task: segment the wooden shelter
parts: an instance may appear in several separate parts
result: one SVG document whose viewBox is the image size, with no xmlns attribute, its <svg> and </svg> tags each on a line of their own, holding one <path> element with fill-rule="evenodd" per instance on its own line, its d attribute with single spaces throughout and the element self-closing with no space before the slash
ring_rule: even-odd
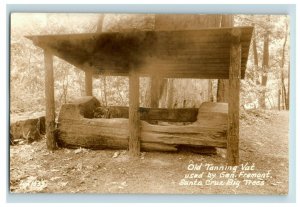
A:
<svg viewBox="0 0 300 207">
<path fill-rule="evenodd" d="M 253 27 L 231 27 L 229 28 L 213 28 L 196 30 L 174 31 L 153 31 L 92 33 L 84 34 L 52 35 L 27 36 L 36 45 L 44 50 L 45 68 L 46 120 L 47 145 L 50 150 L 54 149 L 56 145 L 54 136 L 55 128 L 54 95 L 53 64 L 51 59 L 54 55 L 85 71 L 85 81 L 86 95 L 92 96 L 92 80 L 93 74 L 99 74 L 113 76 L 129 76 L 129 153 L 134 156 L 140 155 L 140 127 L 139 104 L 139 77 L 157 75 L 166 78 L 190 78 L 213 79 L 229 79 L 228 127 L 227 138 L 227 159 L 229 164 L 237 164 L 239 160 L 239 109 L 240 79 L 244 78 Z"/>
</svg>

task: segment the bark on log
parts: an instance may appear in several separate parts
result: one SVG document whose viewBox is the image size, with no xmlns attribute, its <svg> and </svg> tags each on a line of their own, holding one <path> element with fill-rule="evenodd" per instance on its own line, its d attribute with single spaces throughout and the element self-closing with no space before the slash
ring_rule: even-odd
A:
<svg viewBox="0 0 300 207">
<path fill-rule="evenodd" d="M 176 125 L 164 126 L 150 124 L 141 120 L 141 149 L 145 151 L 177 151 L 180 146 L 189 146 L 200 147 L 204 146 L 221 147 L 226 147 L 227 121 L 227 104 L 223 103 L 203 103 L 199 110 L 197 121 L 192 124 L 180 126 Z M 77 100 L 76 104 L 69 104 L 63 106 L 60 113 L 58 127 L 59 131 L 58 138 L 58 142 L 60 146 L 71 147 L 82 147 L 94 149 L 128 149 L 129 131 L 129 120 L 124 118 L 102 119 L 90 119 L 84 118 L 83 113 L 79 114 L 81 111 L 94 111 L 92 106 L 87 110 L 83 110 L 84 106 L 91 106 Z M 93 104 L 95 99 L 91 97 L 88 102 Z"/>
<path fill-rule="evenodd" d="M 128 126 L 128 119 L 87 119 L 83 118 L 80 120 L 63 120 L 59 125 L 59 142 L 61 146 L 82 147 L 96 149 L 103 149 L 107 148 L 118 149 L 128 149 L 128 139 L 129 135 Z M 142 149 L 147 150 L 147 144 L 157 144 L 150 149 L 156 150 L 175 151 L 175 147 L 179 145 L 205 146 L 222 147 L 226 147 L 226 129 L 217 127 L 202 126 L 196 123 L 194 124 L 182 126 L 165 126 L 151 125 L 143 121 L 142 120 L 141 135 Z"/>
<path fill-rule="evenodd" d="M 29 117 L 24 119 L 15 121 L 10 123 L 10 144 L 17 144 L 17 143 L 25 141 L 26 143 L 30 143 L 37 140 L 41 139 L 43 134 L 45 134 L 45 116 L 40 116 L 42 117 L 33 117 L 29 118 Z"/>
<path fill-rule="evenodd" d="M 66 104 L 62 105 L 58 119 L 58 123 L 59 122 L 62 120 L 77 119 L 86 118 L 90 118 L 88 119 L 94 118 L 94 110 L 98 107 L 100 106 L 100 102 L 95 98 L 92 96 L 85 96 L 76 100 L 71 103 Z"/>
<path fill-rule="evenodd" d="M 196 153 L 198 154 L 213 155 L 217 154 L 217 150 L 216 147 L 206 146 L 194 146 L 182 145 L 184 146 L 180 146 L 178 150 L 180 151 Z"/>
</svg>

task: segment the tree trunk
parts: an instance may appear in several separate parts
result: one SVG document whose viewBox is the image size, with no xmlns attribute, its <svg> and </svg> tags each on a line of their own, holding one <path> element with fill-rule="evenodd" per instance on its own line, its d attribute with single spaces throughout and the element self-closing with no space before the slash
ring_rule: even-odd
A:
<svg viewBox="0 0 300 207">
<path fill-rule="evenodd" d="M 150 90 L 149 88 L 150 94 L 150 107 L 154 108 L 158 108 L 159 107 L 159 103 L 162 97 L 164 85 L 166 84 L 166 79 L 163 79 L 162 77 L 155 75 L 153 76 L 151 76 L 150 83 Z"/>
<path fill-rule="evenodd" d="M 150 77 L 149 85 L 148 83 L 147 87 L 144 102 L 146 107 L 151 107 L 156 108 L 160 107 L 160 106 L 164 101 L 163 102 L 164 88 L 166 87 L 167 83 L 167 79 L 165 79 L 155 75 L 154 75 Z"/>
<path fill-rule="evenodd" d="M 263 55 L 262 69 L 262 73 L 261 86 L 262 87 L 261 92 L 260 101 L 260 105 L 264 110 L 266 107 L 266 102 L 265 104 L 266 98 L 266 88 L 268 79 L 269 63 L 269 34 L 270 32 L 268 28 L 267 28 L 264 35 Z M 268 22 L 267 25 L 270 21 L 270 17 L 268 14 L 267 21 Z"/>
<path fill-rule="evenodd" d="M 279 86 L 278 93 L 278 109 L 280 112 L 281 108 L 281 90 Z M 280 84 L 279 83 L 279 85 L 280 85 Z"/>
<path fill-rule="evenodd" d="M 256 36 L 255 29 L 255 25 L 253 22 L 252 26 L 254 27 L 252 40 L 253 46 L 252 44 L 253 52 L 254 66 L 254 70 L 251 74 L 250 77 L 252 81 L 255 81 L 256 85 L 259 85 L 260 84 L 258 70 L 258 54 L 257 49 Z"/>
<path fill-rule="evenodd" d="M 173 105 L 174 95 L 174 79 L 168 79 L 168 83 L 167 98 L 167 108 L 173 108 L 174 104 Z"/>
<path fill-rule="evenodd" d="M 289 61 L 288 72 L 288 91 L 286 99 L 286 108 L 288 111 L 290 107 L 288 106 L 290 106 L 289 102 L 290 104 L 289 100 L 290 102 L 290 63 Z"/>
<path fill-rule="evenodd" d="M 282 94 L 282 99 L 281 97 L 282 100 L 282 104 L 283 102 L 282 106 L 282 110 L 286 110 L 286 93 L 285 86 L 281 84 L 282 91 L 281 96 Z"/>
<path fill-rule="evenodd" d="M 205 15 L 193 14 L 195 15 L 187 14 L 156 14 L 155 17 L 155 30 L 173 31 L 176 30 L 195 30 L 203 28 L 221 27 L 220 26 L 220 15 Z M 175 95 L 174 79 L 169 79 L 168 81 L 167 96 L 167 106 L 168 108 L 172 108 L 178 105 L 178 101 L 176 96 Z M 202 91 L 207 90 L 206 87 L 205 89 L 201 89 Z M 223 21 L 227 20 L 225 17 Z M 189 82 L 189 80 L 185 81 Z M 226 24 L 228 23 L 223 23 Z"/>
<path fill-rule="evenodd" d="M 283 109 L 286 109 L 287 103 L 287 96 L 285 84 L 284 77 L 284 72 L 285 56 L 285 49 L 287 40 L 288 30 L 288 25 L 286 21 L 285 37 L 282 49 L 282 55 L 280 67 L 281 73 L 281 81 L 282 95 Z"/>
<path fill-rule="evenodd" d="M 108 105 L 107 98 L 107 85 L 106 76 L 103 76 L 103 89 L 104 103 L 106 107 Z"/>
<path fill-rule="evenodd" d="M 217 91 L 217 102 L 228 102 L 228 81 L 224 79 L 220 79 L 218 80 Z"/>
<path fill-rule="evenodd" d="M 213 83 L 211 79 L 208 79 L 208 100 L 206 101 L 213 102 L 214 101 L 213 90 Z"/>
<path fill-rule="evenodd" d="M 96 33 L 101 33 L 102 31 L 103 26 L 104 14 L 100 14 L 98 18 L 97 26 Z"/>
</svg>

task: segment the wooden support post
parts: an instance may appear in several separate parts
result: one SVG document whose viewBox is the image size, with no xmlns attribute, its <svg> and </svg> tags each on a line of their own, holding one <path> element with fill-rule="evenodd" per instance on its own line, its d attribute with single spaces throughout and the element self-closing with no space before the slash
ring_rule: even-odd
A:
<svg viewBox="0 0 300 207">
<path fill-rule="evenodd" d="M 93 96 L 92 92 L 93 88 L 92 71 L 87 70 L 86 72 L 85 70 L 85 95 L 88 96 Z"/>
<path fill-rule="evenodd" d="M 280 101 L 281 95 L 281 91 L 282 90 L 278 89 L 278 109 L 280 112 L 281 108 L 281 99 Z M 279 87 L 280 87 L 280 86 L 279 85 Z"/>
<path fill-rule="evenodd" d="M 137 73 L 133 70 L 131 69 L 129 76 L 129 154 L 134 157 L 138 157 L 140 153 L 140 125 L 139 104 L 139 77 Z"/>
<path fill-rule="evenodd" d="M 56 149 L 57 145 L 56 146 L 55 133 L 55 107 L 54 92 L 54 88 L 53 67 L 53 57 L 50 51 L 46 50 L 44 50 L 44 54 L 45 72 L 45 89 L 46 109 L 46 115 L 45 119 L 46 123 L 45 122 L 46 128 L 46 132 L 47 142 L 46 140 L 47 148 L 52 151 Z"/>
<path fill-rule="evenodd" d="M 240 33 L 241 33 L 239 29 L 232 29 L 232 39 L 230 51 L 230 57 L 229 80 L 229 87 L 228 110 L 228 123 L 227 146 L 227 161 L 229 165 L 239 165 L 239 109 L 240 105 L 239 96 L 240 91 L 241 61 L 241 54 Z"/>
</svg>

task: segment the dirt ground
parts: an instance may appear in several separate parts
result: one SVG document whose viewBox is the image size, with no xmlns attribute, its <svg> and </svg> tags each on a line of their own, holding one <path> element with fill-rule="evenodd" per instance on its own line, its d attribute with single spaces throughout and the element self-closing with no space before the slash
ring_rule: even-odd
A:
<svg viewBox="0 0 300 207">
<path fill-rule="evenodd" d="M 270 177 L 256 177 L 250 179 L 252 184 L 246 185 L 243 177 L 238 176 L 242 170 L 240 166 L 234 176 L 234 180 L 241 183 L 238 187 L 231 185 L 219 185 L 221 181 L 228 182 L 228 178 L 219 176 L 224 172 L 229 172 L 228 177 L 232 171 L 220 169 L 216 170 L 208 170 L 203 167 L 199 171 L 193 170 L 187 170 L 192 166 L 211 164 L 218 166 L 226 166 L 226 150 L 220 148 L 216 155 L 206 156 L 187 152 L 173 153 L 146 152 L 141 154 L 140 158 L 135 159 L 129 158 L 126 151 L 107 150 L 67 149 L 60 149 L 52 153 L 46 150 L 45 139 L 29 144 L 10 146 L 10 191 L 15 193 L 26 192 L 67 193 L 146 193 L 189 194 L 288 194 L 288 130 L 289 113 L 285 111 L 268 111 L 262 116 L 254 115 L 242 117 L 240 129 L 240 164 L 256 165 L 254 170 L 246 171 L 255 174 L 270 172 Z M 217 173 L 216 184 L 207 184 L 208 173 Z M 182 185 L 182 179 L 190 181 L 188 185 Z M 203 181 L 203 185 L 191 185 L 201 180 Z M 204 171 L 204 177 L 197 177 Z M 195 178 L 184 178 L 188 175 Z"/>
</svg>

